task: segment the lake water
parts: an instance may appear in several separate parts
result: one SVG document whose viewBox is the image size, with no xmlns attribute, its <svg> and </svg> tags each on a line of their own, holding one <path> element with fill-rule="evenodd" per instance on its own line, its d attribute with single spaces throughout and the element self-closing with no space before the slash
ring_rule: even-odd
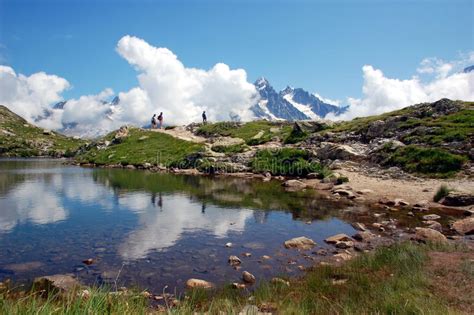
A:
<svg viewBox="0 0 474 315">
<path fill-rule="evenodd" d="M 76 275 L 83 284 L 134 286 L 160 293 L 168 285 L 168 292 L 181 291 L 188 278 L 199 278 L 219 283 L 239 281 L 243 269 L 253 273 L 259 280 L 278 275 L 298 275 L 298 265 L 307 266 L 314 263 L 310 258 L 312 250 L 301 252 L 285 249 L 282 243 L 288 239 L 300 236 L 310 237 L 318 243 L 317 249 L 325 246 L 323 239 L 337 233 L 354 233 L 352 226 L 341 219 L 341 209 L 318 196 L 315 192 L 285 192 L 277 180 L 266 183 L 259 180 L 247 180 L 239 178 L 217 178 L 154 173 L 117 169 L 90 169 L 64 165 L 62 160 L 24 160 L 0 160 L 0 281 L 9 278 L 18 283 L 28 283 L 37 276 L 68 273 Z M 242 270 L 236 270 L 227 264 L 228 255 L 238 255 L 242 261 Z M 82 261 L 92 257 L 96 262 L 88 267 Z M 241 257 L 244 252 L 252 253 L 250 258 Z M 272 256 L 269 260 L 261 260 L 262 255 Z M 227 242 L 234 243 L 231 248 L 224 247 Z"/>
</svg>

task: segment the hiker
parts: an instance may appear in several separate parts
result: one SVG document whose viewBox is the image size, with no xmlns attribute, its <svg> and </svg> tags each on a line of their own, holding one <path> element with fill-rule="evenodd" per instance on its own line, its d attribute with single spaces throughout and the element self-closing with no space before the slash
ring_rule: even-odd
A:
<svg viewBox="0 0 474 315">
<path fill-rule="evenodd" d="M 159 129 L 162 129 L 163 119 L 163 114 L 161 111 L 158 117 L 159 125 Z"/>
<path fill-rule="evenodd" d="M 156 114 L 154 114 L 151 120 L 151 129 L 156 129 L 157 123 L 156 118 Z"/>
<path fill-rule="evenodd" d="M 202 114 L 203 124 L 206 124 L 207 122 L 207 118 L 206 113 L 204 110 Z"/>
</svg>

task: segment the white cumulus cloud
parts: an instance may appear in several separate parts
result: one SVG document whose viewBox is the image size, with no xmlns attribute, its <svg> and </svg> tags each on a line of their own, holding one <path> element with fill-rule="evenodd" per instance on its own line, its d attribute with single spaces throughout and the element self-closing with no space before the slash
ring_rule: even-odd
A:
<svg viewBox="0 0 474 315">
<path fill-rule="evenodd" d="M 206 110 L 208 117 L 212 120 L 228 120 L 232 117 L 240 117 L 243 121 L 252 119 L 253 115 L 249 108 L 256 103 L 257 92 L 253 84 L 248 82 L 246 72 L 242 69 L 233 70 L 223 63 L 218 63 L 209 70 L 186 68 L 173 52 L 166 48 L 159 48 L 151 45 L 139 38 L 126 35 L 117 44 L 117 52 L 135 68 L 138 72 L 139 87 L 120 95 L 121 100 L 122 116 L 126 115 L 138 123 L 147 123 L 152 113 L 163 112 L 166 121 L 172 124 L 183 124 L 200 120 L 202 111 Z"/>
<path fill-rule="evenodd" d="M 68 100 L 63 108 L 53 108 L 54 104 L 63 100 L 62 93 L 71 86 L 66 79 L 41 72 L 27 76 L 17 73 L 10 67 L 0 65 L 0 102 L 29 121 L 45 128 L 54 129 L 68 128 L 68 133 L 92 136 L 115 129 L 125 124 L 131 124 L 141 126 L 149 123 L 151 116 L 155 113 L 163 112 L 165 123 L 172 124 L 186 124 L 196 121 L 200 121 L 202 112 L 206 111 L 208 119 L 216 121 L 232 119 L 249 120 L 254 117 L 250 107 L 258 101 L 255 86 L 247 81 L 247 75 L 244 69 L 231 69 L 226 64 L 218 63 L 208 70 L 185 67 L 175 54 L 167 48 L 154 47 L 142 39 L 127 35 L 119 40 L 116 50 L 125 60 L 137 70 L 139 86 L 118 94 L 120 101 L 118 105 L 111 105 L 108 101 L 114 93 L 111 89 L 106 89 L 95 95 L 87 95 Z"/>
<path fill-rule="evenodd" d="M 43 115 L 45 110 L 50 108 L 51 104 L 62 100 L 61 94 L 71 86 L 66 79 L 54 75 L 50 75 L 43 72 L 35 73 L 29 76 L 18 74 L 10 67 L 0 65 L 0 104 L 8 106 L 13 111 L 31 122 L 37 117 Z"/>
<path fill-rule="evenodd" d="M 458 60 L 450 62 L 445 62 L 437 58 L 429 58 L 425 59 L 421 62 L 417 72 L 420 76 L 416 75 L 408 79 L 402 80 L 385 76 L 381 70 L 377 69 L 370 65 L 366 65 L 362 67 L 364 81 L 362 90 L 363 92 L 363 98 L 359 99 L 353 98 L 348 98 L 348 102 L 350 106 L 347 112 L 340 116 L 328 115 L 328 119 L 350 119 L 357 117 L 380 114 L 386 112 L 398 109 L 414 104 L 424 102 L 430 102 L 445 98 L 456 99 L 468 101 L 474 101 L 474 72 L 470 72 L 466 73 L 462 72 L 462 68 L 474 62 L 474 53 L 472 52 Z"/>
</svg>

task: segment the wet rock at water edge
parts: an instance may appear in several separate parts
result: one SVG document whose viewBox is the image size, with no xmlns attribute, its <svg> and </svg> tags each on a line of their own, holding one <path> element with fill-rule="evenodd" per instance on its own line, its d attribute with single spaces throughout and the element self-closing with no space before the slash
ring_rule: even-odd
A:
<svg viewBox="0 0 474 315">
<path fill-rule="evenodd" d="M 340 241 L 335 244 L 335 245 L 337 248 L 344 249 L 350 248 L 354 246 L 354 242 L 352 241 Z"/>
<path fill-rule="evenodd" d="M 342 233 L 340 234 L 334 235 L 325 239 L 325 242 L 329 244 L 335 244 L 342 241 L 352 241 L 352 237 L 351 239 L 348 235 Z"/>
<path fill-rule="evenodd" d="M 365 225 L 362 223 L 356 222 L 351 224 L 353 228 L 359 231 L 366 231 L 367 229 Z"/>
<path fill-rule="evenodd" d="M 244 271 L 242 274 L 242 278 L 244 282 L 252 284 L 256 282 L 256 279 L 254 275 L 247 271 Z"/>
<path fill-rule="evenodd" d="M 188 280 L 187 279 L 186 286 L 188 288 L 196 288 L 209 289 L 214 287 L 214 284 L 210 282 L 200 279 L 196 279 L 192 278 Z"/>
<path fill-rule="evenodd" d="M 462 235 L 469 235 L 474 234 L 474 217 L 470 217 L 460 220 L 456 221 L 452 224 L 452 228 L 458 233 Z"/>
<path fill-rule="evenodd" d="M 429 228 L 419 228 L 419 226 L 416 230 L 415 236 L 415 240 L 422 242 L 446 243 L 447 242 L 447 238 L 441 233 L 433 229 Z"/>
<path fill-rule="evenodd" d="M 43 290 L 47 294 L 51 292 L 56 292 L 67 293 L 72 291 L 81 286 L 76 278 L 69 274 L 56 274 L 58 275 L 53 275 L 35 278 L 33 283 L 35 288 L 39 290 Z"/>
<path fill-rule="evenodd" d="M 286 181 L 281 185 L 287 188 L 296 189 L 303 189 L 307 187 L 307 185 L 301 181 L 300 180 L 292 179 Z"/>
<path fill-rule="evenodd" d="M 242 262 L 237 256 L 233 255 L 231 255 L 228 259 L 228 263 L 232 266 L 237 266 L 241 264 Z"/>
<path fill-rule="evenodd" d="M 86 259 L 82 261 L 84 264 L 88 265 L 92 265 L 95 261 L 94 259 L 90 258 L 88 259 Z"/>
<path fill-rule="evenodd" d="M 245 257 L 250 257 L 253 255 L 251 253 L 247 252 L 245 253 L 243 253 L 242 256 Z"/>
<path fill-rule="evenodd" d="M 374 234 L 368 231 L 358 231 L 353 237 L 354 239 L 358 241 L 365 242 L 370 240 L 377 236 Z"/>
<path fill-rule="evenodd" d="M 316 244 L 313 240 L 303 236 L 295 238 L 285 241 L 284 244 L 285 248 L 290 249 L 290 248 L 305 249 L 310 249 L 316 245 Z"/>
</svg>

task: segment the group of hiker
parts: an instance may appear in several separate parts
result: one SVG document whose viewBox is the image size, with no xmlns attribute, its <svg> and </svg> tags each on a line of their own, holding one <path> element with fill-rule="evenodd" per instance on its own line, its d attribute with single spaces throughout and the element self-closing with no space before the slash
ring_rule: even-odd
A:
<svg viewBox="0 0 474 315">
<path fill-rule="evenodd" d="M 162 129 L 163 123 L 163 112 L 159 112 L 161 113 L 157 116 L 158 115 L 154 114 L 151 120 L 151 127 L 152 129 L 156 129 L 157 127 L 160 129 Z M 203 124 L 206 124 L 207 122 L 207 116 L 205 111 L 203 111 L 202 116 Z"/>
<path fill-rule="evenodd" d="M 160 114 L 157 116 L 158 115 L 154 114 L 151 120 L 151 127 L 152 129 L 156 129 L 158 124 L 159 124 L 159 129 L 162 129 L 163 119 L 163 114 L 161 111 Z"/>
</svg>

